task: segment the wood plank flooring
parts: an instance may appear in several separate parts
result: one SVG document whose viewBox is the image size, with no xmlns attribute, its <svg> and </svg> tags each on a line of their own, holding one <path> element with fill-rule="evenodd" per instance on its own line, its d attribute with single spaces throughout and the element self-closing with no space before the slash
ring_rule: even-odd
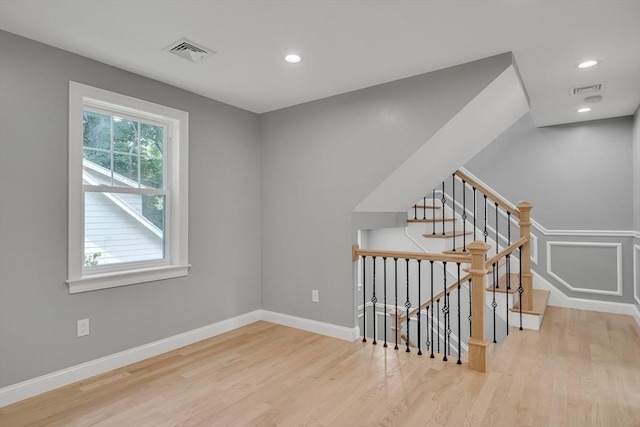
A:
<svg viewBox="0 0 640 427">
<path fill-rule="evenodd" d="M 382 347 L 360 342 L 351 343 L 264 322 L 258 322 L 229 333 L 84 381 L 0 409 L 0 426 L 312 426 L 490 426 L 613 427 L 640 426 L 640 333 L 632 317 L 549 307 L 541 332 L 514 330 L 505 342 L 492 350 L 488 374 L 476 373 L 455 364 L 455 356 L 448 362 Z"/>
</svg>

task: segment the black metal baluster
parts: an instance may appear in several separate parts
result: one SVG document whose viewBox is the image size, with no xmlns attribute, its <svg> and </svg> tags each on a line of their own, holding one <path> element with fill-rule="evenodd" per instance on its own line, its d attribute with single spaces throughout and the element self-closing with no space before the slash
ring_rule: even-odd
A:
<svg viewBox="0 0 640 427">
<path fill-rule="evenodd" d="M 449 356 L 451 355 L 451 335 L 452 331 L 451 329 L 450 310 L 451 312 L 450 305 L 451 307 L 450 300 L 450 292 L 447 292 L 446 297 L 447 305 L 448 309 L 447 314 L 447 327 L 446 331 L 447 339 L 447 346 L 446 350 Z"/>
<path fill-rule="evenodd" d="M 398 351 L 398 340 L 399 336 L 398 323 L 398 283 L 397 266 L 397 262 L 398 258 L 394 258 L 395 281 L 395 312 L 394 310 L 395 316 L 395 345 L 394 349 Z"/>
<path fill-rule="evenodd" d="M 506 289 L 505 293 L 506 327 L 506 335 L 509 336 L 509 301 L 510 295 L 509 291 L 511 287 L 510 286 L 511 277 L 510 266 L 510 254 L 506 254 Z"/>
<path fill-rule="evenodd" d="M 461 304 L 460 297 L 461 299 L 460 270 L 460 262 L 457 263 L 458 283 L 457 289 L 458 293 L 458 311 L 457 315 L 458 327 L 458 357 L 457 364 L 460 365 L 461 363 Z"/>
<path fill-rule="evenodd" d="M 438 345 L 437 349 L 437 353 L 440 353 L 440 298 L 438 298 L 437 301 L 437 313 L 438 311 L 437 320 L 437 345 Z"/>
<path fill-rule="evenodd" d="M 384 274 L 384 345 L 382 346 L 387 347 L 387 342 L 387 262 L 387 258 L 383 256 Z"/>
<path fill-rule="evenodd" d="M 442 235 L 445 235 L 445 206 L 446 202 L 445 193 L 445 183 L 443 180 L 442 187 L 442 196 L 441 200 L 442 206 Z"/>
<path fill-rule="evenodd" d="M 466 207 L 466 182 L 462 179 L 463 201 L 462 217 L 463 223 L 463 252 L 466 252 L 466 222 L 467 218 Z"/>
<path fill-rule="evenodd" d="M 520 326 L 520 330 L 523 330 L 522 323 L 522 294 L 524 290 L 522 286 L 522 246 L 520 246 L 519 251 L 519 286 L 518 290 L 519 296 L 519 306 Z"/>
<path fill-rule="evenodd" d="M 406 352 L 410 352 L 409 344 L 410 338 L 410 310 L 411 304 L 409 298 L 409 259 L 406 259 L 406 300 L 405 304 L 407 324 Z"/>
<path fill-rule="evenodd" d="M 374 255 L 372 258 L 373 262 L 373 266 L 372 287 L 373 291 L 372 292 L 371 302 L 373 307 L 373 345 L 377 345 L 376 337 L 377 333 L 376 326 L 376 316 L 377 318 L 376 309 L 376 304 L 377 300 L 376 295 L 376 258 Z"/>
<path fill-rule="evenodd" d="M 469 296 L 469 313 L 468 317 L 469 323 L 469 333 L 471 336 L 472 326 L 472 288 L 471 290 L 472 282 L 470 278 L 468 282 Z"/>
<path fill-rule="evenodd" d="M 366 256 L 363 256 L 363 273 L 362 277 L 363 283 L 363 332 L 363 338 L 362 342 L 366 342 L 366 307 Z"/>
<path fill-rule="evenodd" d="M 495 232 L 496 254 L 500 253 L 499 252 L 499 222 L 498 218 L 499 212 L 499 207 L 498 203 L 495 203 L 495 221 L 496 227 Z"/>
<path fill-rule="evenodd" d="M 452 219 L 453 233 L 453 252 L 457 251 L 456 250 L 456 216 L 455 218 L 456 212 L 456 208 L 455 187 L 455 174 L 456 173 L 452 174 L 452 215 L 453 221 Z"/>
<path fill-rule="evenodd" d="M 426 220 L 426 197 L 427 196 L 423 197 L 423 220 Z"/>
<path fill-rule="evenodd" d="M 488 234 L 487 227 L 487 197 L 488 196 L 484 195 L 484 229 L 483 234 L 484 238 L 484 242 L 487 243 Z M 485 260 L 486 258 L 486 253 L 485 255 Z"/>
<path fill-rule="evenodd" d="M 498 208 L 498 203 L 495 203 L 495 234 L 496 254 L 500 253 L 499 252 L 499 235 L 498 228 L 499 230 L 498 221 L 498 213 L 499 215 Z M 497 272 L 499 264 L 496 263 L 495 270 L 496 268 L 496 275 L 499 273 Z M 499 288 L 499 281 L 497 281 L 496 284 L 496 288 Z"/>
<path fill-rule="evenodd" d="M 417 204 L 414 204 L 414 220 L 417 220 Z"/>
<path fill-rule="evenodd" d="M 493 283 L 492 296 L 492 301 L 491 305 L 493 309 L 493 342 L 497 344 L 496 337 L 496 310 L 497 306 L 496 297 L 496 290 L 497 272 L 496 263 L 493 263 L 492 266 L 493 269 L 492 274 Z"/>
<path fill-rule="evenodd" d="M 436 233 L 435 229 L 436 225 L 436 215 L 435 196 L 435 189 L 433 189 L 432 192 L 432 210 L 431 208 L 432 214 L 432 235 L 435 235 Z"/>
<path fill-rule="evenodd" d="M 367 257 L 363 255 L 362 258 L 362 333 L 362 342 L 367 342 Z"/>
<path fill-rule="evenodd" d="M 417 330 L 418 340 L 417 338 L 418 346 L 418 355 L 422 355 L 421 346 L 421 260 L 417 260 L 418 266 L 418 307 Z"/>
<path fill-rule="evenodd" d="M 510 260 L 510 255 L 512 254 L 508 254 L 507 257 L 507 290 L 511 290 L 510 281 L 510 272 L 511 272 L 509 260 Z M 511 244 L 511 213 L 507 211 L 508 232 L 508 246 L 512 245 Z"/>
<path fill-rule="evenodd" d="M 476 241 L 476 208 L 477 204 L 476 193 L 476 188 L 472 186 L 473 190 L 473 229 L 474 241 Z"/>
<path fill-rule="evenodd" d="M 444 335 L 444 356 L 443 361 L 447 361 L 448 337 L 447 331 L 448 309 L 447 287 L 446 272 L 446 262 L 443 262 L 443 284 L 444 302 L 442 311 L 443 315 L 444 327 L 445 334 Z"/>
<path fill-rule="evenodd" d="M 433 307 L 434 301 L 434 262 L 432 259 L 430 262 L 430 267 L 431 289 L 431 323 L 430 327 L 431 331 L 430 346 L 430 352 L 431 350 L 430 358 L 434 358 L 434 339 L 433 335 L 434 331 L 434 320 L 433 322 L 434 311 Z"/>
</svg>

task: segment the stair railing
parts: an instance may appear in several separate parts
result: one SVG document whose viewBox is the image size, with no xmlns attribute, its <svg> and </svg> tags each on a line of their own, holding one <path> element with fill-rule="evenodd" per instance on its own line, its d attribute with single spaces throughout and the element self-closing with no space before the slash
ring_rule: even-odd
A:
<svg viewBox="0 0 640 427">
<path fill-rule="evenodd" d="M 402 335 L 399 328 L 400 314 L 403 308 L 406 314 L 411 312 L 412 298 L 417 295 L 417 300 L 421 301 L 423 265 L 429 264 L 431 277 L 429 305 L 426 306 L 426 343 L 432 359 L 440 351 L 440 327 L 435 333 L 433 302 L 440 310 L 440 301 L 442 300 L 443 319 L 445 331 L 442 350 L 443 361 L 447 361 L 451 353 L 452 312 L 457 319 L 458 335 L 457 363 L 461 364 L 461 340 L 460 331 L 462 319 L 461 295 L 462 285 L 460 274 L 461 266 L 466 264 L 471 266 L 469 277 L 471 293 L 469 320 L 470 324 L 469 351 L 469 369 L 486 372 L 488 343 L 485 336 L 485 301 L 484 278 L 486 274 L 485 261 L 486 253 L 489 247 L 483 242 L 478 241 L 468 245 L 469 252 L 464 254 L 424 253 L 361 249 L 355 244 L 352 249 L 352 261 L 362 258 L 363 332 L 363 342 L 367 342 L 367 312 L 373 315 L 373 344 L 377 344 L 376 315 L 378 307 L 382 306 L 384 310 L 384 347 L 388 347 L 387 320 L 391 321 L 391 343 L 397 351 L 400 347 Z M 445 273 L 441 293 L 434 294 L 433 262 L 456 263 L 459 279 L 451 286 L 447 286 Z M 418 310 L 415 322 L 418 355 L 422 355 L 423 329 L 422 312 Z M 411 352 L 410 338 L 413 325 L 410 316 L 406 316 L 405 352 Z M 387 301 L 389 276 L 392 280 L 394 303 L 391 310 Z M 371 294 L 367 293 L 367 277 L 371 278 Z M 379 287 L 382 287 L 383 303 L 378 302 Z M 399 301 L 399 288 L 404 292 L 405 302 Z M 376 276 L 376 272 L 384 271 L 383 282 Z M 451 296 L 457 289 L 457 298 L 452 306 Z M 367 276 L 367 265 L 372 274 Z M 439 311 L 436 320 L 440 323 Z M 387 274 L 389 264 L 391 271 Z"/>
<path fill-rule="evenodd" d="M 516 206 L 498 195 L 476 178 L 461 170 L 458 170 L 451 175 L 451 208 L 454 214 L 453 222 L 454 226 L 452 235 L 453 247 L 452 252 L 467 252 L 467 220 L 473 217 L 473 241 L 477 240 L 477 232 L 479 228 L 485 244 L 491 236 L 495 242 L 495 254 L 498 255 L 501 240 L 506 240 L 505 248 L 512 246 L 511 231 L 512 222 L 516 221 L 519 231 L 519 239 L 526 238 L 520 251 L 522 255 L 520 259 L 521 267 L 520 273 L 521 279 L 520 283 L 523 290 L 521 308 L 527 312 L 533 309 L 533 296 L 532 287 L 533 275 L 531 271 L 531 228 L 530 213 L 533 207 L 531 203 L 522 201 Z M 441 210 L 442 234 L 445 235 L 445 210 L 447 199 L 445 180 L 437 189 L 441 188 Z M 511 290 L 511 252 L 507 252 L 502 258 L 506 259 L 506 289 Z M 505 213 L 507 230 L 506 239 L 500 235 L 499 229 L 501 209 Z M 462 233 L 456 233 L 455 217 L 458 212 L 462 220 Z M 456 200 L 456 186 L 461 186 L 462 201 Z M 489 205 L 494 209 L 493 227 L 488 209 Z M 481 201 L 483 214 L 478 213 L 478 197 Z M 435 189 L 430 193 L 434 202 L 436 198 L 435 192 L 440 190 Z M 463 244 L 461 248 L 456 245 L 461 235 Z M 500 267 L 500 259 L 496 259 L 496 267 Z M 472 200 L 471 207 L 467 202 L 468 198 Z M 483 223 L 478 223 L 478 218 L 482 217 Z M 432 217 L 435 222 L 435 209 Z M 470 186 L 471 194 L 467 198 Z M 498 280 L 495 287 L 499 288 Z M 428 196 L 422 199 L 426 201 Z M 435 234 L 434 228 L 431 234 Z"/>
</svg>

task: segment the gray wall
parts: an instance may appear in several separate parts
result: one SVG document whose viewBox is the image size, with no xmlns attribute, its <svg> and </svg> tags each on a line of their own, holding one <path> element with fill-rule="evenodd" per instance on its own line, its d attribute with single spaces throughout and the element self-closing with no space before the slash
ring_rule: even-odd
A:
<svg viewBox="0 0 640 427">
<path fill-rule="evenodd" d="M 260 175 L 259 119 L 254 114 L 66 52 L 0 31 L 0 386 L 4 386 L 232 317 L 260 308 Z M 67 291 L 67 215 L 68 91 L 69 79 L 187 111 L 190 115 L 190 261 L 193 266 L 188 277 L 72 295 Z M 76 320 L 89 317 L 91 322 L 91 335 L 76 339 Z"/>
<path fill-rule="evenodd" d="M 634 230 L 639 231 L 640 233 L 640 105 L 636 110 L 633 121 L 633 200 L 633 218 Z"/>
<path fill-rule="evenodd" d="M 634 204 L 633 208 L 634 230 L 640 233 L 640 105 L 634 114 L 633 131 L 633 198 Z M 640 310 L 640 238 L 634 239 L 634 257 L 635 277 L 634 289 L 636 298 L 635 301 Z"/>
<path fill-rule="evenodd" d="M 395 169 L 463 107 L 512 63 L 511 54 L 499 56 L 329 98 L 266 114 L 261 116 L 262 172 L 262 304 L 265 309 L 350 327 L 355 325 L 355 311 L 351 256 L 352 232 L 352 210 Z M 311 303 L 311 289 L 320 290 L 320 304 Z"/>
<path fill-rule="evenodd" d="M 632 137 L 633 117 L 626 117 L 541 128 L 535 128 L 530 115 L 526 115 L 464 166 L 470 171 L 510 201 L 528 200 L 533 203 L 532 218 L 549 230 L 619 230 L 630 231 L 634 225 L 634 177 L 632 155 Z M 546 235 L 533 228 L 538 241 L 538 263 L 531 265 L 535 271 L 570 297 L 632 303 L 633 299 L 633 237 L 619 236 Z M 573 287 L 598 291 L 611 291 L 616 289 L 618 278 L 616 249 L 601 244 L 622 244 L 621 263 L 622 296 L 572 291 L 550 274 L 549 270 Z M 547 242 L 560 242 L 571 245 L 552 245 L 550 268 L 547 261 Z"/>
<path fill-rule="evenodd" d="M 548 229 L 579 230 L 629 230 L 633 228 L 631 139 L 632 127 L 632 117 L 626 117 L 541 128 L 536 128 L 529 114 L 527 114 L 464 166 L 508 199 L 516 203 L 520 200 L 530 201 L 534 206 L 533 217 Z"/>
</svg>

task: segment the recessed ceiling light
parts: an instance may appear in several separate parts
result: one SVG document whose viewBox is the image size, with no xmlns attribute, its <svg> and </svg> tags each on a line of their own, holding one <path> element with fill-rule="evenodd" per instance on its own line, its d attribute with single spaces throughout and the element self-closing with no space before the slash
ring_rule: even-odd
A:
<svg viewBox="0 0 640 427">
<path fill-rule="evenodd" d="M 577 112 L 582 113 L 588 112 L 592 110 L 591 109 L 590 107 L 585 107 L 578 109 Z"/>
<path fill-rule="evenodd" d="M 289 63 L 299 63 L 302 59 L 300 55 L 296 54 L 289 54 L 284 57 L 285 61 Z"/>
<path fill-rule="evenodd" d="M 590 60 L 582 62 L 578 66 L 578 68 L 584 69 L 585 68 L 589 68 L 594 66 L 598 64 L 598 61 L 594 60 Z"/>
</svg>

